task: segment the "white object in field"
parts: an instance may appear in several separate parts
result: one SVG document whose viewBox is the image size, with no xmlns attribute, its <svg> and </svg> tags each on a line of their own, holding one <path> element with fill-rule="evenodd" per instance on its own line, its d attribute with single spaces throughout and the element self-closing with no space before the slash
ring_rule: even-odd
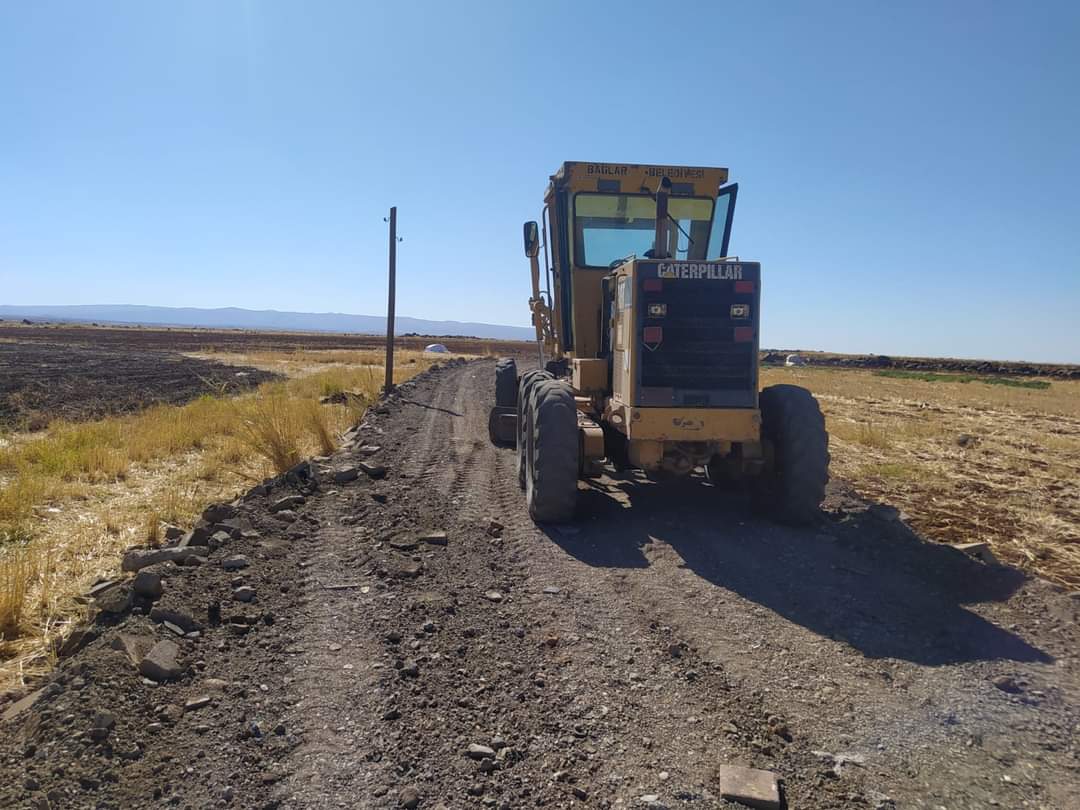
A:
<svg viewBox="0 0 1080 810">
<path fill-rule="evenodd" d="M 802 357 L 797 354 L 791 354 L 786 357 L 785 366 L 791 367 L 798 366 L 806 366 L 806 361 Z"/>
<path fill-rule="evenodd" d="M 424 348 L 424 353 L 450 353 L 446 346 L 442 344 L 437 343 L 435 344 L 430 344 Z"/>
</svg>

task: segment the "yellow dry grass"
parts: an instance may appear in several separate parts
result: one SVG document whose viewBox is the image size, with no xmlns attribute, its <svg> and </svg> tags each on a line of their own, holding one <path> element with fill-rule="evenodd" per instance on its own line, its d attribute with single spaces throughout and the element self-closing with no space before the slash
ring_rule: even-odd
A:
<svg viewBox="0 0 1080 810">
<path fill-rule="evenodd" d="M 834 475 L 848 480 L 866 497 L 895 506 L 908 515 L 910 524 L 928 538 L 945 543 L 988 542 L 998 558 L 1073 589 L 1080 585 L 1080 382 L 1053 381 L 1045 391 L 977 383 L 939 382 L 882 377 L 867 371 L 811 368 L 763 369 L 763 385 L 785 382 L 806 386 L 818 396 L 829 426 Z"/>
<path fill-rule="evenodd" d="M 383 383 L 384 371 L 379 352 L 302 351 L 244 355 L 244 362 L 286 374 L 289 379 L 265 384 L 251 394 L 232 399 L 207 396 L 181 406 L 157 405 L 135 414 L 82 423 L 55 422 L 42 434 L 0 436 L 0 689 L 50 667 L 55 643 L 84 612 L 78 598 L 97 577 L 116 575 L 118 554 L 131 545 L 160 542 L 162 523 L 188 523 L 210 502 L 232 497 L 252 482 L 288 468 L 306 456 L 332 453 L 342 432 L 355 423 Z M 438 360 L 413 352 L 401 352 L 394 378 L 399 383 Z M 319 404 L 321 396 L 350 392 L 345 404 Z M 217 354 L 214 358 L 226 362 L 233 357 Z"/>
<path fill-rule="evenodd" d="M 26 607 L 26 590 L 32 574 L 30 567 L 30 555 L 25 547 L 18 546 L 9 550 L 5 566 L 0 567 L 0 637 L 9 637 L 19 632 Z"/>
</svg>

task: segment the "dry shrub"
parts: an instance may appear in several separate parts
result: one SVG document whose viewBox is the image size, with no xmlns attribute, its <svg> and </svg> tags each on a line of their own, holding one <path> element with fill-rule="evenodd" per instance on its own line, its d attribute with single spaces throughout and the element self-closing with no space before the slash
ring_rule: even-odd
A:
<svg viewBox="0 0 1080 810">
<path fill-rule="evenodd" d="M 244 437 L 251 449 L 267 460 L 276 472 L 286 472 L 302 460 L 301 445 L 302 426 L 296 408 L 289 403 L 283 391 L 275 390 L 257 398 L 253 401 L 245 404 L 243 421 Z"/>
<path fill-rule="evenodd" d="M 318 444 L 320 452 L 324 455 L 330 455 L 336 448 L 336 443 L 329 427 L 327 416 L 316 401 L 306 400 L 304 410 L 308 428 Z"/>
<path fill-rule="evenodd" d="M 322 397 L 330 397 L 345 393 L 343 383 L 338 375 L 333 375 L 325 374 L 320 376 L 321 378 L 319 392 Z"/>
<path fill-rule="evenodd" d="M 147 513 L 144 534 L 145 543 L 152 547 L 157 547 L 162 543 L 161 527 L 162 520 L 160 515 L 155 509 Z"/>
<path fill-rule="evenodd" d="M 33 563 L 34 550 L 29 545 L 9 544 L 0 553 L 0 641 L 8 641 L 19 636 L 23 632 L 24 626 L 27 591 L 36 572 Z"/>
<path fill-rule="evenodd" d="M 831 436 L 872 448 L 881 449 L 887 449 L 891 444 L 889 432 L 880 427 L 868 422 L 830 421 L 827 426 Z"/>
<path fill-rule="evenodd" d="M 896 462 L 868 463 L 861 468 L 861 474 L 885 479 L 906 480 L 914 480 L 919 478 L 922 472 L 918 466 L 910 463 Z"/>
<path fill-rule="evenodd" d="M 890 437 L 889 432 L 880 427 L 868 422 L 860 424 L 858 429 L 857 440 L 861 445 L 882 449 L 887 449 L 892 443 Z"/>
<path fill-rule="evenodd" d="M 204 505 L 197 490 L 193 488 L 185 490 L 177 486 L 168 486 L 163 488 L 161 492 L 156 494 L 157 511 L 164 522 L 176 525 L 181 525 L 193 518 L 201 509 Z"/>
<path fill-rule="evenodd" d="M 56 597 L 55 581 L 56 573 L 57 554 L 51 542 L 40 539 L 27 547 L 33 566 L 33 580 L 37 586 L 37 614 L 36 618 L 44 622 L 45 632 L 48 633 Z"/>
<path fill-rule="evenodd" d="M 7 470 L 6 480 L 0 483 L 0 526 L 12 527 L 31 517 L 34 505 L 53 495 L 58 487 L 57 483 L 50 481 L 48 477 L 40 474 L 25 463 L 16 463 L 13 470 Z"/>
</svg>

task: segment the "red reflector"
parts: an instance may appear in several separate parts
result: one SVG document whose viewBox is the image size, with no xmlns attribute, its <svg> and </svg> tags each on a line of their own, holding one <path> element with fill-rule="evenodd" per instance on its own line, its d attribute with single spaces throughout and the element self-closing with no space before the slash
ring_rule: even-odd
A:
<svg viewBox="0 0 1080 810">
<path fill-rule="evenodd" d="M 647 292 L 658 292 L 662 291 L 662 280 L 658 278 L 644 279 L 643 289 Z"/>
<path fill-rule="evenodd" d="M 663 333 L 662 331 L 662 327 L 656 326 L 648 326 L 643 329 L 643 342 L 647 344 L 658 344 L 662 342 Z"/>
<path fill-rule="evenodd" d="M 754 331 L 753 327 L 736 327 L 734 330 L 734 342 L 744 342 L 751 341 L 754 336 Z"/>
<path fill-rule="evenodd" d="M 753 281 L 746 280 L 744 281 L 736 281 L 734 291 L 737 293 L 753 293 L 755 289 Z"/>
</svg>

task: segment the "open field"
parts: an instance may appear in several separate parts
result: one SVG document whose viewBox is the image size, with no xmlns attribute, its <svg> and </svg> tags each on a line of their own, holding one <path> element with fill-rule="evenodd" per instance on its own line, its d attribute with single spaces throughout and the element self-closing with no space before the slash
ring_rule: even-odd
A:
<svg viewBox="0 0 1080 810">
<path fill-rule="evenodd" d="M 160 349 L 186 352 L 215 351 L 238 353 L 246 350 L 285 351 L 328 349 L 379 349 L 385 344 L 379 335 L 306 332 L 223 330 L 177 327 L 100 326 L 44 323 L 27 325 L 11 321 L 0 321 L 0 339 L 85 344 L 103 347 L 111 346 L 132 349 Z M 1015 362 L 952 358 L 928 358 L 874 355 L 854 355 L 796 350 L 762 350 L 761 357 L 766 365 L 782 364 L 788 353 L 797 353 L 814 366 L 878 369 L 895 369 L 1021 376 L 1037 376 L 1080 379 L 1080 365 L 1071 364 Z M 503 341 L 451 336 L 439 337 L 398 334 L 396 344 L 404 349 L 417 350 L 432 342 L 442 342 L 455 353 L 485 356 L 524 354 L 533 357 L 536 350 L 531 342 Z"/>
<path fill-rule="evenodd" d="M 786 350 L 767 350 L 762 352 L 762 361 L 767 365 L 783 365 L 788 354 L 798 354 L 808 365 L 841 368 L 887 369 L 916 372 L 931 372 L 940 371 L 964 374 L 995 375 L 1018 377 L 1041 377 L 1067 379 L 1080 379 L 1080 365 L 1073 364 L 1001 361 L 979 359 L 911 357 L 899 356 L 842 354 L 816 351 Z"/>
<path fill-rule="evenodd" d="M 80 421 L 115 414 L 133 412 L 157 403 L 180 404 L 207 394 L 231 394 L 252 388 L 273 378 L 272 374 L 249 367 L 228 366 L 208 360 L 199 360 L 171 351 L 156 350 L 124 351 L 91 345 L 0 340 L 0 427 L 11 429 L 41 429 L 54 419 Z"/>
<path fill-rule="evenodd" d="M 248 351 L 242 365 L 228 365 L 240 356 L 215 353 L 205 359 L 157 349 L 133 351 L 124 347 L 0 342 L 0 355 L 10 372 L 0 393 L 0 411 L 17 414 L 0 437 L 0 687 L 39 673 L 50 664 L 56 644 L 86 612 L 80 597 L 97 577 L 114 574 L 119 553 L 135 543 L 161 543 L 164 525 L 190 522 L 210 501 L 226 499 L 264 477 L 294 465 L 305 457 L 332 452 L 342 431 L 354 424 L 383 383 L 382 353 L 372 350 Z M 394 379 L 402 382 L 438 358 L 401 350 Z M 47 386 L 32 372 L 36 368 L 46 369 Z M 35 431 L 12 430 L 28 423 Z"/>
<path fill-rule="evenodd" d="M 22 342 L 35 341 L 48 343 L 85 344 L 106 349 L 142 350 L 155 349 L 183 352 L 213 351 L 235 353 L 250 351 L 347 350 L 379 349 L 385 347 L 385 339 L 377 335 L 346 334 L 313 332 L 278 332 L 243 330 L 215 330 L 191 328 L 127 327 L 100 327 L 66 324 L 36 324 L 31 326 L 0 321 L 0 340 L 10 339 Z M 441 337 L 398 335 L 394 344 L 403 350 L 420 351 L 430 343 L 441 342 L 455 354 L 491 356 L 531 349 L 533 344 L 463 337 Z"/>
<path fill-rule="evenodd" d="M 899 508 L 907 522 L 930 540 L 953 544 L 987 542 L 1000 559 L 1077 590 L 1080 585 L 1080 382 L 1055 380 L 1044 388 L 1015 387 L 964 380 L 963 376 L 936 375 L 930 380 L 844 369 L 782 368 L 762 370 L 763 385 L 785 382 L 806 386 L 819 397 L 829 429 L 833 476 L 849 481 L 864 496 Z"/>
</svg>

